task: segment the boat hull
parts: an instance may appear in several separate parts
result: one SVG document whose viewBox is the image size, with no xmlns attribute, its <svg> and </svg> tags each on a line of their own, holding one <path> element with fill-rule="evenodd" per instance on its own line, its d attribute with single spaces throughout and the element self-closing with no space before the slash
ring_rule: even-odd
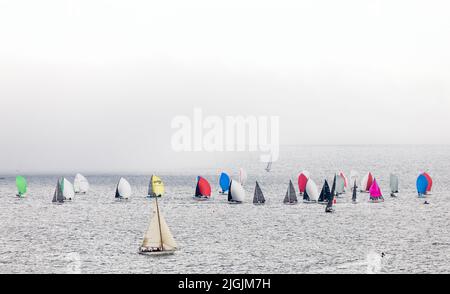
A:
<svg viewBox="0 0 450 294">
<path fill-rule="evenodd" d="M 141 255 L 150 256 L 158 257 L 156 256 L 166 256 L 175 254 L 176 251 L 174 250 L 166 250 L 164 251 L 139 251 L 140 256 Z"/>
<path fill-rule="evenodd" d="M 203 201 L 207 201 L 211 198 L 207 197 L 201 197 L 193 196 L 193 198 L 192 196 L 193 200 L 203 202 Z"/>
</svg>

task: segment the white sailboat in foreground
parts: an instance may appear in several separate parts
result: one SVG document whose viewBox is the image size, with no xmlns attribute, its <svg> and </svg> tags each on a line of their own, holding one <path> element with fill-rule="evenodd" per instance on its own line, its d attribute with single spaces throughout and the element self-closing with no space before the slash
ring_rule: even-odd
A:
<svg viewBox="0 0 450 294">
<path fill-rule="evenodd" d="M 153 216 L 144 237 L 143 243 L 139 249 L 139 253 L 145 255 L 151 255 L 155 256 L 166 255 L 174 254 L 177 249 L 177 245 L 163 216 L 160 212 L 158 203 L 158 199 L 156 197 L 154 204 L 154 209 Z"/>
</svg>

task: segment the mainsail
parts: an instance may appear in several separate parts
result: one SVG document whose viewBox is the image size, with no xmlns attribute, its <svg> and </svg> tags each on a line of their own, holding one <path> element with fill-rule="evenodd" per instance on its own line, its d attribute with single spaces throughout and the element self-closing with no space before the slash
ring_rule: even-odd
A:
<svg viewBox="0 0 450 294">
<path fill-rule="evenodd" d="M 371 185 L 372 187 L 373 181 L 373 177 L 371 173 L 370 172 L 362 179 L 361 186 L 361 191 L 364 192 L 369 192 Z"/>
<path fill-rule="evenodd" d="M 161 197 L 164 195 L 165 191 L 165 189 L 163 181 L 158 177 L 154 175 L 152 175 L 149 185 L 148 194 L 149 197 Z"/>
<path fill-rule="evenodd" d="M 16 179 L 16 183 L 18 194 L 16 194 L 20 197 L 22 197 L 26 194 L 27 190 L 27 183 L 26 179 L 22 176 L 17 176 Z"/>
<path fill-rule="evenodd" d="M 356 202 L 357 200 L 357 183 L 355 179 L 354 183 L 352 196 L 352 202 Z"/>
<path fill-rule="evenodd" d="M 284 203 L 287 204 L 294 204 L 298 202 L 297 196 L 296 193 L 294 186 L 291 180 L 290 180 L 288 189 L 286 193 L 286 195 L 284 199 Z"/>
<path fill-rule="evenodd" d="M 54 194 L 52 202 L 54 203 L 59 202 L 59 203 L 63 203 L 65 199 L 64 198 L 63 192 L 64 188 L 64 179 L 62 178 L 58 180 L 57 183 Z"/>
<path fill-rule="evenodd" d="M 261 189 L 258 182 L 256 180 L 256 185 L 255 187 L 253 203 L 256 204 L 264 204 L 265 202 L 265 198 Z"/>
<path fill-rule="evenodd" d="M 148 228 L 144 236 L 142 247 L 147 248 L 158 248 L 163 251 L 172 251 L 177 249 L 177 245 L 163 216 L 160 212 L 158 204 L 157 199 L 155 199 L 155 203 L 153 209 L 153 216 L 151 220 Z"/>
<path fill-rule="evenodd" d="M 228 192 L 230 184 L 230 179 L 229 175 L 225 173 L 221 173 L 219 180 L 219 182 L 221 189 L 221 193 L 225 193 Z"/>
<path fill-rule="evenodd" d="M 232 180 L 230 186 L 230 188 L 228 192 L 228 201 L 232 203 L 241 203 L 244 201 L 245 197 L 245 191 L 240 183 Z"/>
<path fill-rule="evenodd" d="M 122 178 L 120 178 L 116 188 L 115 198 L 119 198 L 128 199 L 131 195 L 131 187 L 129 183 L 126 179 Z"/>
<path fill-rule="evenodd" d="M 89 190 L 89 183 L 87 179 L 82 175 L 78 173 L 75 177 L 73 187 L 74 185 L 74 192 L 77 194 L 86 194 Z"/>
<path fill-rule="evenodd" d="M 334 197 L 336 194 L 336 181 L 337 177 L 335 173 L 333 180 L 333 182 L 331 192 L 332 197 Z"/>
</svg>

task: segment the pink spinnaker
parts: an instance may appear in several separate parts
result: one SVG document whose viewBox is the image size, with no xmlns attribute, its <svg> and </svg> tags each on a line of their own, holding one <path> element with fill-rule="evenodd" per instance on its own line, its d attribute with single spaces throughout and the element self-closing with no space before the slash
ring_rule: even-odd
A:
<svg viewBox="0 0 450 294">
<path fill-rule="evenodd" d="M 371 186 L 369 191 L 370 193 L 371 198 L 378 198 L 382 197 L 382 194 L 380 189 L 377 183 L 376 179 L 375 178 Z"/>
</svg>

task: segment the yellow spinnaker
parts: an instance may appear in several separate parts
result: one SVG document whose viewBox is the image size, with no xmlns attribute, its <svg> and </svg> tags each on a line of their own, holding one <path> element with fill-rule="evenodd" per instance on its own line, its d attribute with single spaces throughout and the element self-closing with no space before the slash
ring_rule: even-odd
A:
<svg viewBox="0 0 450 294">
<path fill-rule="evenodd" d="M 158 177 L 153 175 L 151 179 L 152 190 L 153 194 L 152 196 L 156 197 L 160 197 L 164 195 L 165 191 L 165 189 L 163 181 Z"/>
</svg>

